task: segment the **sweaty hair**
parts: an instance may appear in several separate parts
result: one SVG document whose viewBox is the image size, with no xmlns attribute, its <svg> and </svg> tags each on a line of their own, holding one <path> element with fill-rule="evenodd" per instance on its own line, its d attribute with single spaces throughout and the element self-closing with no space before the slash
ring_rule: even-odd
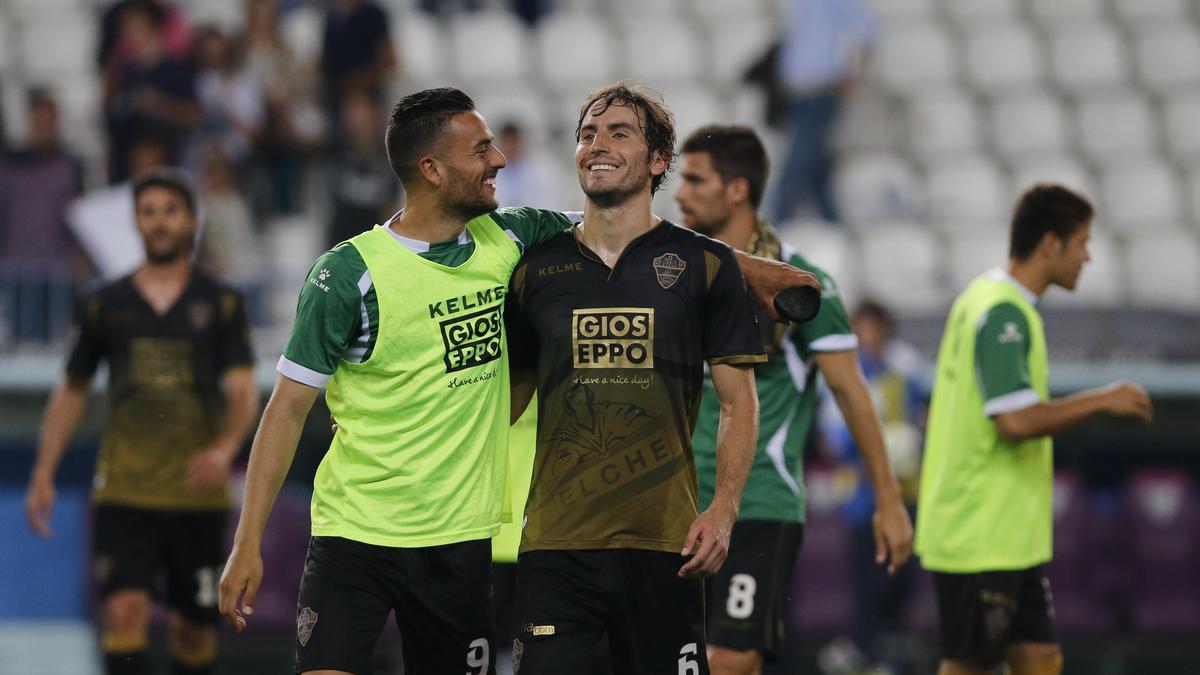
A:
<svg viewBox="0 0 1200 675">
<path fill-rule="evenodd" d="M 385 135 L 385 145 L 389 163 L 402 184 L 408 183 L 418 175 L 417 163 L 420 157 L 431 149 L 444 133 L 449 122 L 455 115 L 475 110 L 475 104 L 467 94 L 455 88 L 437 88 L 420 91 L 402 98 L 392 109 Z"/>
<path fill-rule="evenodd" d="M 588 95 L 580 110 L 575 136 L 578 142 L 584 118 L 598 104 L 597 114 L 601 114 L 614 104 L 631 106 L 637 116 L 648 147 L 648 157 L 653 158 L 656 153 L 660 153 L 667 159 L 667 166 L 663 173 L 652 178 L 651 194 L 656 193 L 664 182 L 668 173 L 673 170 L 676 159 L 674 117 L 656 92 L 643 87 L 627 85 L 624 81 L 594 90 Z"/>
<path fill-rule="evenodd" d="M 183 173 L 172 169 L 161 168 L 148 171 L 140 174 L 133 179 L 132 186 L 135 204 L 145 191 L 152 188 L 161 188 L 173 191 L 182 198 L 189 213 L 194 216 L 196 215 L 196 202 L 195 193 L 190 181 Z"/>
<path fill-rule="evenodd" d="M 757 210 L 763 194 L 769 167 L 769 163 L 765 149 L 758 135 L 750 127 L 737 125 L 709 125 L 696 130 L 683 142 L 681 153 L 708 153 L 713 168 L 725 184 L 737 178 L 743 178 L 747 180 L 751 205 Z"/>
<path fill-rule="evenodd" d="M 1046 233 L 1051 233 L 1064 242 L 1082 225 L 1090 221 L 1094 214 L 1094 209 L 1086 198 L 1060 185 L 1054 184 L 1036 184 L 1025 192 L 1018 201 L 1014 210 L 1011 226 L 1009 258 L 1020 261 L 1028 259 L 1034 252 Z"/>
</svg>

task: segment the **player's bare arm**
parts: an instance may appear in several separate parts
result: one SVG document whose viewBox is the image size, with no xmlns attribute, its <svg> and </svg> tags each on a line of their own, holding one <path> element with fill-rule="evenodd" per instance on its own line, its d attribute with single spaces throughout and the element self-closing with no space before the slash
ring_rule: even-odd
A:
<svg viewBox="0 0 1200 675">
<path fill-rule="evenodd" d="M 1000 436 L 1007 442 L 1018 442 L 1027 439 L 1054 435 L 1067 430 L 1095 415 L 1103 413 L 1119 416 L 1136 417 L 1149 424 L 1153 418 L 1153 406 L 1148 394 L 1142 386 L 1129 382 L 1116 382 L 1104 387 L 1084 391 L 1064 397 L 1045 401 L 1023 409 L 998 415 L 994 419 Z"/>
<path fill-rule="evenodd" d="M 219 609 L 238 632 L 245 628 L 247 619 L 252 613 L 263 572 L 260 547 L 264 528 L 275 500 L 292 462 L 305 420 L 320 389 L 298 383 L 280 375 L 266 407 L 252 446 L 246 478 L 245 495 L 231 553 L 220 582 Z"/>
<path fill-rule="evenodd" d="M 222 377 L 226 402 L 223 426 L 218 436 L 210 446 L 198 452 L 189 459 L 187 482 L 194 489 L 205 489 L 222 485 L 227 480 L 231 466 L 253 426 L 256 418 L 260 399 L 252 367 L 229 368 Z"/>
<path fill-rule="evenodd" d="M 751 293 L 765 308 L 771 318 L 777 321 L 783 321 L 775 310 L 773 301 L 776 294 L 785 289 L 798 286 L 807 286 L 821 291 L 821 284 L 814 274 L 801 270 L 781 261 L 754 256 L 740 250 L 735 250 L 736 255 L 744 277 Z"/>
<path fill-rule="evenodd" d="M 713 364 L 710 369 L 714 386 L 720 402 L 720 419 L 717 435 L 717 479 L 712 504 L 696 518 L 689 529 L 681 555 L 693 557 L 678 570 L 681 577 L 710 576 L 719 570 L 727 555 L 732 528 L 737 517 L 742 493 L 754 458 L 758 429 L 758 400 L 753 367 L 748 365 Z"/>
<path fill-rule="evenodd" d="M 56 497 L 54 477 L 68 442 L 78 425 L 86 406 L 90 388 L 90 379 L 67 374 L 54 391 L 47 405 L 41 424 L 35 462 L 31 475 L 26 498 L 26 516 L 35 533 L 44 538 L 52 536 L 50 521 Z"/>
<path fill-rule="evenodd" d="M 909 559 L 912 550 L 913 527 L 887 456 L 881 425 L 855 350 L 816 353 L 815 361 L 825 379 L 846 422 L 853 439 L 859 448 L 875 494 L 876 510 L 873 519 L 877 564 L 887 564 L 888 573 L 893 573 Z"/>
</svg>

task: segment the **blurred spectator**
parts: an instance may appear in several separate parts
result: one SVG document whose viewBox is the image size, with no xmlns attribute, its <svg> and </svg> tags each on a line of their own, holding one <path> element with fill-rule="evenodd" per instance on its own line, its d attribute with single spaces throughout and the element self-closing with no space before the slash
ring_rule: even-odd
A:
<svg viewBox="0 0 1200 675">
<path fill-rule="evenodd" d="M 86 259 L 66 225 L 65 214 L 66 205 L 81 192 L 81 164 L 63 149 L 60 141 L 58 109 L 55 101 L 45 91 L 33 90 L 28 95 L 29 142 L 25 147 L 14 150 L 0 159 L 0 311 L 6 314 L 5 331 L 16 340 L 30 339 L 42 340 L 59 335 L 69 322 L 73 282 L 84 279 L 90 271 Z"/>
<path fill-rule="evenodd" d="M 248 314 L 252 324 L 261 324 L 264 318 L 262 308 L 263 287 L 266 277 L 263 267 L 262 245 L 249 205 L 239 188 L 240 182 L 237 168 L 230 158 L 214 147 L 206 152 L 200 188 L 201 202 L 204 206 L 199 238 L 198 257 L 200 264 L 215 275 L 231 283 L 245 294 Z"/>
<path fill-rule="evenodd" d="M 181 8 L 172 3 L 165 3 L 158 0 L 120 0 L 111 4 L 102 16 L 97 61 L 101 70 L 107 73 L 112 69 L 125 65 L 134 58 L 135 47 L 122 38 L 120 31 L 121 14 L 127 7 L 136 5 L 151 6 L 156 11 L 161 11 L 165 18 L 163 29 L 163 43 L 165 53 L 172 58 L 184 60 L 191 54 L 191 29 Z"/>
<path fill-rule="evenodd" d="M 380 6 L 368 0 L 330 0 L 326 17 L 321 60 L 321 68 L 327 99 L 331 107 L 336 106 L 337 97 L 353 90 L 364 89 L 377 96 L 384 95 L 388 78 L 396 67 L 396 60 L 390 36 L 388 16 Z"/>
<path fill-rule="evenodd" d="M 376 98 L 366 91 L 351 91 L 341 98 L 341 114 L 344 128 L 343 142 L 338 145 L 328 163 L 325 182 L 329 185 L 332 211 L 327 240 L 331 246 L 369 229 L 375 224 L 383 222 L 396 208 L 400 187 L 386 156 L 383 142 L 384 124 L 382 111 Z"/>
<path fill-rule="evenodd" d="M 553 168 L 542 163 L 537 156 L 528 151 L 524 134 L 520 126 L 514 122 L 508 122 L 502 126 L 496 141 L 498 147 L 507 159 L 507 166 L 500 171 L 497 181 L 496 196 L 500 206 L 528 206 L 542 208 L 554 208 L 559 193 L 555 179 L 556 174 Z"/>
<path fill-rule="evenodd" d="M 203 114 L 200 132 L 201 146 L 217 145 L 222 153 L 239 165 L 248 158 L 260 133 L 265 115 L 262 92 L 255 78 L 240 67 L 238 55 L 230 41 L 219 29 L 210 27 L 201 31 L 196 42 L 197 81 L 196 86 L 198 98 Z"/>
<path fill-rule="evenodd" d="M 773 222 L 783 223 L 790 219 L 799 205 L 812 205 L 820 217 L 831 223 L 840 221 L 831 187 L 832 155 L 830 144 L 833 128 L 843 100 L 862 71 L 867 55 L 877 42 L 878 30 L 875 16 L 864 0 L 792 0 L 778 62 L 779 84 L 786 98 L 784 116 L 790 139 L 787 154 L 768 203 L 768 214 Z"/>
<path fill-rule="evenodd" d="M 279 11 L 275 0 L 249 0 L 246 7 L 245 68 L 255 79 L 263 95 L 264 119 L 254 159 L 255 207 L 260 214 L 297 212 L 301 207 L 300 194 L 306 158 L 318 144 L 326 125 L 316 101 L 317 79 L 314 65 L 296 56 L 288 46 L 281 33 Z"/>
<path fill-rule="evenodd" d="M 900 664 L 888 652 L 885 639 L 899 630 L 903 611 L 910 595 L 915 564 L 904 565 L 891 578 L 883 568 L 873 562 L 875 547 L 871 517 L 875 510 L 874 498 L 858 449 L 831 393 L 824 391 L 821 412 L 821 436 L 825 449 L 840 463 L 840 482 L 849 495 L 842 512 L 849 531 L 847 556 L 851 586 L 850 640 L 838 639 L 821 651 L 821 663 L 853 664 L 858 669 L 883 674 L 899 672 Z M 851 325 L 859 341 L 859 361 L 870 388 L 875 408 L 880 413 L 889 458 L 910 514 L 915 511 L 917 482 L 919 478 L 921 435 L 928 399 L 918 380 L 924 364 L 911 346 L 894 339 L 895 322 L 890 312 L 878 303 L 869 300 L 862 302 L 851 315 Z M 838 672 L 826 665 L 826 673 Z"/>
<path fill-rule="evenodd" d="M 115 68 L 105 83 L 105 110 L 110 142 L 110 182 L 120 182 L 131 174 L 125 161 L 132 141 L 138 134 L 153 133 L 166 140 L 169 162 L 178 163 L 185 140 L 200 119 L 200 110 L 196 97 L 194 70 L 190 63 L 170 56 L 165 50 L 164 31 L 166 16 L 162 7 L 155 3 L 137 2 L 126 5 L 120 13 L 120 40 L 131 47 L 132 59 L 128 62 Z"/>
</svg>

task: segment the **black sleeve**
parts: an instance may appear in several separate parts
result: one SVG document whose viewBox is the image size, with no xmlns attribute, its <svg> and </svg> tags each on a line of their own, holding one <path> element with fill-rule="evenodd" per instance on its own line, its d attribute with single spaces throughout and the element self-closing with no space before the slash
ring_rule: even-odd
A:
<svg viewBox="0 0 1200 675">
<path fill-rule="evenodd" d="M 94 294 L 84 298 L 76 304 L 75 310 L 73 334 L 73 344 L 67 362 L 66 371 L 68 375 L 83 378 L 90 378 L 96 371 L 107 350 L 107 344 L 101 326 L 101 314 L 102 302 L 100 294 Z"/>
<path fill-rule="evenodd" d="M 705 252 L 706 278 L 710 280 L 705 298 L 703 336 L 704 357 L 710 363 L 751 364 L 766 361 L 763 342 L 751 299 L 734 252 L 729 247 L 711 248 Z"/>
<path fill-rule="evenodd" d="M 523 260 L 515 269 L 511 278 L 505 306 L 505 325 L 508 355 L 511 370 L 536 370 L 539 351 L 539 339 L 530 319 L 524 310 L 525 280 L 526 265 Z"/>
<path fill-rule="evenodd" d="M 218 329 L 216 349 L 216 364 L 219 372 L 223 372 L 231 368 L 253 366 L 254 358 L 250 337 L 250 333 L 243 296 L 239 292 L 229 289 L 221 289 L 219 300 L 220 319 L 218 323 Z"/>
</svg>

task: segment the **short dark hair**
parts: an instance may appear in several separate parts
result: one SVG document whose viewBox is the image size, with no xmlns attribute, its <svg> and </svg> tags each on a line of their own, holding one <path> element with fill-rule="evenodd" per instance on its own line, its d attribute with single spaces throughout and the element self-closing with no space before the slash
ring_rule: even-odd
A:
<svg viewBox="0 0 1200 675">
<path fill-rule="evenodd" d="M 895 327 L 895 319 L 891 311 L 881 303 L 871 298 L 865 298 L 855 308 L 850 318 L 855 319 L 865 318 L 877 321 L 882 324 L 889 333 L 893 331 Z"/>
<path fill-rule="evenodd" d="M 648 147 L 649 156 L 653 157 L 656 152 L 662 153 L 667 159 L 667 166 L 663 173 L 653 178 L 651 186 L 651 194 L 658 192 L 668 173 L 673 170 L 676 158 L 674 117 L 658 93 L 644 87 L 628 84 L 622 81 L 590 92 L 580 110 L 574 137 L 578 142 L 583 121 L 593 106 L 600 102 L 602 106 L 598 112 L 602 113 L 615 104 L 623 104 L 633 107 L 641 125 Z"/>
<path fill-rule="evenodd" d="M 145 191 L 152 188 L 163 188 L 176 192 L 183 200 L 190 214 L 195 216 L 197 212 L 195 192 L 189 179 L 182 172 L 172 169 L 163 168 L 150 170 L 136 176 L 132 181 L 132 185 L 135 205 Z"/>
<path fill-rule="evenodd" d="M 385 135 L 385 145 L 389 163 L 402 184 L 407 183 L 415 178 L 418 173 L 417 160 L 424 153 L 428 152 L 443 133 L 451 118 L 458 114 L 475 110 L 474 101 L 462 91 L 454 88 L 435 88 L 417 92 L 404 97 L 396 103 L 391 112 Z"/>
<path fill-rule="evenodd" d="M 1091 220 L 1094 214 L 1093 206 L 1085 197 L 1058 184 L 1035 184 L 1020 197 L 1015 207 L 1011 223 L 1009 257 L 1019 261 L 1028 259 L 1034 252 L 1046 233 L 1052 233 L 1061 240 L 1065 241 L 1081 226 Z"/>
<path fill-rule="evenodd" d="M 752 205 L 756 210 L 760 204 L 768 174 L 769 162 L 764 146 L 755 131 L 748 126 L 736 125 L 713 125 L 704 126 L 693 133 L 683 142 L 681 153 L 708 153 L 713 167 L 726 184 L 736 178 L 745 178 L 749 186 L 749 197 Z"/>
</svg>

